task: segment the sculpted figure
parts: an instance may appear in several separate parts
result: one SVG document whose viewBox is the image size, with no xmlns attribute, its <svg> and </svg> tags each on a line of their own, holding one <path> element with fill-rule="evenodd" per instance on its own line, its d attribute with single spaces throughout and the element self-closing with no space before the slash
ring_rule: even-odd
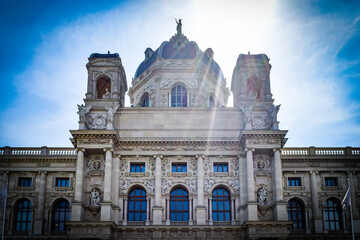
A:
<svg viewBox="0 0 360 240">
<path fill-rule="evenodd" d="M 267 190 L 263 187 L 262 187 L 258 189 L 258 200 L 259 206 L 266 206 L 268 202 L 268 194 L 269 194 Z"/>
<path fill-rule="evenodd" d="M 106 107 L 105 106 L 105 110 L 107 110 L 107 121 L 113 122 L 111 121 L 113 121 L 113 117 L 118 107 L 119 106 L 115 106 L 111 104 L 109 105 Z"/>
<path fill-rule="evenodd" d="M 180 20 L 178 22 L 176 18 L 175 20 L 177 24 L 177 34 L 180 34 L 178 35 L 182 34 L 182 19 L 178 19 Z"/>
<path fill-rule="evenodd" d="M 107 89 L 106 87 L 105 92 L 103 95 L 103 99 L 107 99 L 110 98 L 110 93 L 108 87 Z"/>
<path fill-rule="evenodd" d="M 88 113 L 92 106 L 84 106 L 83 104 L 81 105 L 77 105 L 78 107 L 78 112 L 77 112 L 79 115 L 79 121 L 81 122 L 85 122 L 85 117 L 86 113 Z"/>
<path fill-rule="evenodd" d="M 95 206 L 95 207 L 99 206 L 100 200 L 100 193 L 95 189 L 94 188 L 90 194 L 91 203 L 90 204 L 91 206 Z"/>
</svg>

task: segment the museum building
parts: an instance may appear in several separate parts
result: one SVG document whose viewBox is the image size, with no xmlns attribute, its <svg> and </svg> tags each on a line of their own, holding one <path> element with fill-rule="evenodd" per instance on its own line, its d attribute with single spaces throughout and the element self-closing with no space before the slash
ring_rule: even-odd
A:
<svg viewBox="0 0 360 240">
<path fill-rule="evenodd" d="M 179 21 L 176 34 L 168 41 L 164 41 L 155 51 L 150 48 L 145 49 L 145 57 L 138 67 L 128 91 L 125 71 L 118 53 L 91 54 L 87 64 L 88 78 L 84 104 L 78 105 L 79 130 L 71 130 L 73 148 L 18 148 L 6 147 L 0 148 L 1 194 L 7 197 L 6 205 L 2 200 L 2 210 L 6 208 L 4 229 L 5 239 L 190 239 L 351 239 L 350 211 L 340 206 L 349 184 L 355 234 L 360 234 L 360 148 L 345 147 L 333 148 L 285 148 L 287 130 L 280 130 L 277 116 L 280 106 L 275 106 L 270 86 L 270 62 L 265 54 L 240 54 L 236 62 L 231 81 L 231 89 L 234 107 L 225 107 L 230 93 L 221 69 L 214 59 L 214 53 L 211 47 L 202 52 L 196 43 L 183 35 Z M 125 92 L 130 96 L 132 107 L 124 107 Z"/>
</svg>

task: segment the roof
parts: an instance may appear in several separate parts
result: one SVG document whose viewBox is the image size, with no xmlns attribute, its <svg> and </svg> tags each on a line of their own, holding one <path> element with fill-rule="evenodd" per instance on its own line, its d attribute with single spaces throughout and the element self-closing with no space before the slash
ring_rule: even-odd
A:
<svg viewBox="0 0 360 240">
<path fill-rule="evenodd" d="M 143 62 L 141 62 L 135 73 L 134 79 L 138 78 L 141 74 L 153 64 L 158 58 L 163 59 L 196 59 L 204 65 L 209 67 L 216 75 L 220 75 L 221 78 L 223 78 L 222 72 L 218 64 L 207 54 L 201 51 L 195 41 L 189 41 L 183 34 L 177 34 L 171 38 L 170 41 L 164 41 L 154 52 L 150 49 L 146 49 L 145 53 L 152 52 L 151 56 L 147 56 Z"/>
<path fill-rule="evenodd" d="M 111 53 L 111 55 L 109 51 L 107 54 L 93 53 L 91 54 L 89 58 L 120 58 L 119 54 L 117 53 Z"/>
</svg>

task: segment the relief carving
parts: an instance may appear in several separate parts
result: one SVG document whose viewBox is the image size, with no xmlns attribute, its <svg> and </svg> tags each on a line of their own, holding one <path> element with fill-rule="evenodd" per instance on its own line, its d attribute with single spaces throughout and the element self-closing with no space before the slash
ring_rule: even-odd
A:
<svg viewBox="0 0 360 240">
<path fill-rule="evenodd" d="M 212 187 L 215 185 L 215 180 L 213 179 L 206 179 L 204 182 L 204 192 L 208 193 L 212 193 L 211 192 Z"/>
<path fill-rule="evenodd" d="M 107 124 L 106 122 L 107 114 L 103 113 L 96 113 L 98 114 L 93 114 L 88 117 L 88 119 L 87 124 L 89 129 L 99 130 L 103 130 L 106 129 Z"/>
<path fill-rule="evenodd" d="M 119 181 L 120 191 L 121 193 L 126 194 L 129 186 L 131 182 L 131 181 L 127 179 L 125 180 L 121 180 Z"/>
<path fill-rule="evenodd" d="M 168 192 L 169 191 L 171 186 L 172 186 L 172 180 L 170 180 L 164 179 L 166 180 L 162 180 L 162 192 L 163 194 Z"/>
<path fill-rule="evenodd" d="M 148 192 L 148 193 L 153 194 L 154 194 L 155 184 L 155 180 L 145 180 L 144 183 L 147 188 Z"/>
</svg>

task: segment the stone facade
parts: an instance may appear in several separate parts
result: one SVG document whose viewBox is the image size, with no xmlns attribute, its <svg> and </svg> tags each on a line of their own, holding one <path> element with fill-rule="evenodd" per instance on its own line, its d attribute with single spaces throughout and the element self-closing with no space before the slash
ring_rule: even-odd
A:
<svg viewBox="0 0 360 240">
<path fill-rule="evenodd" d="M 221 70 L 213 58 L 213 52 L 210 48 L 203 52 L 180 32 L 154 51 L 148 48 L 145 52 L 145 59 L 140 65 L 133 80 L 129 93 L 133 107 L 124 107 L 124 97 L 127 90 L 125 72 L 118 54 L 91 54 L 88 65 L 88 87 L 84 104 L 79 106 L 79 129 L 71 131 L 74 148 L 15 148 L 5 147 L 0 149 L 2 187 L 8 182 L 5 234 L 7 239 L 236 239 L 304 239 L 350 237 L 351 230 L 349 213 L 340 209 L 340 203 L 346 192 L 349 179 L 355 229 L 355 233 L 360 233 L 359 202 L 360 186 L 360 148 L 284 148 L 287 131 L 279 129 L 277 116 L 280 106 L 274 106 L 270 86 L 270 68 L 269 59 L 265 54 L 253 55 L 240 54 L 234 69 L 231 86 L 234 100 L 234 108 L 225 107 L 229 93 Z M 21 220 L 19 215 L 24 214 L 25 218 Z"/>
</svg>

